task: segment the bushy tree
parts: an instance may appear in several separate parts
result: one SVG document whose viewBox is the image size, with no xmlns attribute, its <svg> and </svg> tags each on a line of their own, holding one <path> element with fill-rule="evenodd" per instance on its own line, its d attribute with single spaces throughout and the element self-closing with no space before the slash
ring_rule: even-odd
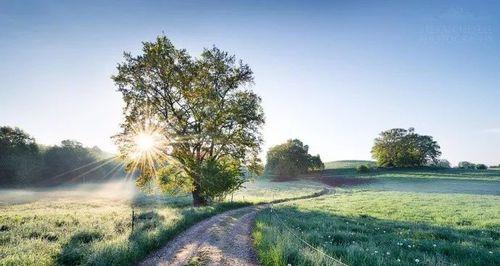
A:
<svg viewBox="0 0 500 266">
<path fill-rule="evenodd" d="M 309 163 L 308 170 L 322 170 L 325 168 L 324 164 L 321 159 L 319 154 L 314 156 L 309 156 Z"/>
<path fill-rule="evenodd" d="M 489 168 L 484 164 L 477 164 L 476 167 L 476 169 L 481 170 L 486 170 Z"/>
<path fill-rule="evenodd" d="M 271 147 L 267 154 L 266 170 L 272 173 L 284 176 L 294 176 L 305 173 L 311 170 L 319 170 L 324 169 L 324 165 L 319 155 L 313 156 L 308 153 L 309 145 L 304 145 L 303 142 L 297 139 L 291 139 L 282 144 Z"/>
<path fill-rule="evenodd" d="M 371 169 L 366 165 L 359 165 L 356 169 L 358 173 L 369 173 Z"/>
<path fill-rule="evenodd" d="M 371 151 L 373 158 L 377 160 L 377 164 L 382 167 L 416 167 L 423 166 L 436 161 L 441 154 L 440 147 L 437 142 L 430 136 L 416 134 L 413 128 L 407 129 L 395 128 L 380 133 L 379 137 L 375 139 L 375 143 Z"/>
<path fill-rule="evenodd" d="M 144 184 L 153 180 L 164 182 L 186 180 L 191 186 L 194 205 L 206 205 L 212 196 L 225 194 L 221 191 L 214 193 L 207 180 L 215 178 L 221 189 L 227 192 L 234 189 L 235 178 L 241 178 L 239 171 L 235 171 L 235 164 L 240 168 L 253 169 L 258 162 L 258 155 L 262 141 L 261 128 L 265 121 L 260 98 L 247 87 L 253 83 L 253 74 L 249 66 L 239 61 L 235 57 L 215 47 L 203 51 L 200 57 L 192 58 L 184 49 L 178 49 L 164 36 L 159 36 L 156 41 L 143 43 L 142 55 L 134 56 L 125 52 L 125 61 L 118 65 L 118 73 L 112 77 L 125 101 L 123 131 L 115 138 L 123 155 L 127 154 L 131 135 L 135 134 L 138 125 L 144 126 L 147 121 L 151 121 L 158 133 L 168 139 L 168 144 L 160 148 L 160 152 L 166 158 L 156 158 L 154 165 L 156 169 L 166 167 L 162 171 L 162 178 L 158 179 L 157 170 L 151 171 L 150 166 L 142 167 L 138 184 Z M 161 187 L 170 187 L 167 183 Z"/>
<path fill-rule="evenodd" d="M 451 164 L 448 160 L 444 159 L 439 159 L 435 161 L 437 162 L 431 162 L 429 165 L 429 166 L 439 168 L 451 168 Z"/>
<path fill-rule="evenodd" d="M 29 185 L 36 178 L 40 165 L 40 152 L 34 138 L 29 135 L 21 129 L 4 126 L 0 128 L 0 185 Z"/>
<path fill-rule="evenodd" d="M 459 162 L 458 167 L 462 169 L 474 169 L 476 168 L 476 164 L 466 161 L 461 161 L 463 162 Z"/>
</svg>

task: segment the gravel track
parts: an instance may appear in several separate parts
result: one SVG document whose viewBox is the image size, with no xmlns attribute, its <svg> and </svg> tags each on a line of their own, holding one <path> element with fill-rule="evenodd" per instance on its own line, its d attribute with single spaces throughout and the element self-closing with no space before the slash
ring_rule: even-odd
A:
<svg viewBox="0 0 500 266">
<path fill-rule="evenodd" d="M 196 224 L 177 236 L 161 249 L 153 253 L 138 265 L 144 266 L 149 265 L 229 265 L 233 266 L 248 265 L 258 265 L 257 255 L 254 249 L 253 242 L 251 235 L 255 217 L 258 211 L 268 207 L 268 203 L 263 205 L 251 206 L 228 211 L 214 216 Z M 331 189 L 325 188 L 323 191 L 304 198 L 308 198 L 320 196 L 331 192 Z"/>
</svg>

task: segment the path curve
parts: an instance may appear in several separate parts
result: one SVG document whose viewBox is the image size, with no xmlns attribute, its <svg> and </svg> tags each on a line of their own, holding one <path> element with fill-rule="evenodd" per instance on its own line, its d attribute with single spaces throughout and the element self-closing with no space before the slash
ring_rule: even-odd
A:
<svg viewBox="0 0 500 266">
<path fill-rule="evenodd" d="M 202 221 L 196 224 L 177 236 L 162 248 L 149 256 L 138 265 L 144 266 L 149 265 L 170 265 L 174 266 L 189 265 L 229 265 L 233 266 L 246 265 L 259 265 L 251 236 L 254 222 L 256 214 L 261 210 L 268 207 L 269 203 L 260 205 L 252 206 L 227 211 Z M 323 191 L 304 197 L 289 200 L 287 201 L 316 197 L 332 192 L 330 188 L 325 188 Z"/>
</svg>

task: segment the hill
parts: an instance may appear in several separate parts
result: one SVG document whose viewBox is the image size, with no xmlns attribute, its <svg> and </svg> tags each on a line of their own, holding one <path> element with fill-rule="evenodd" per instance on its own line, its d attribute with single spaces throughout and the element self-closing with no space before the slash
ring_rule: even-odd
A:
<svg viewBox="0 0 500 266">
<path fill-rule="evenodd" d="M 325 169 L 330 169 L 349 168 L 355 168 L 359 166 L 360 165 L 374 166 L 377 164 L 373 161 L 365 160 L 341 160 L 337 161 L 333 161 L 324 163 L 325 165 Z"/>
</svg>

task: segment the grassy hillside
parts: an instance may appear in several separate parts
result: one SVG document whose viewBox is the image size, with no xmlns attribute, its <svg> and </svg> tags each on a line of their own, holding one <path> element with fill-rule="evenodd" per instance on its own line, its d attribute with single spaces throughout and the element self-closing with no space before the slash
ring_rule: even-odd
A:
<svg viewBox="0 0 500 266">
<path fill-rule="evenodd" d="M 373 161 L 361 160 L 341 160 L 339 161 L 333 161 L 324 163 L 325 165 L 325 169 L 331 169 L 350 168 L 355 168 L 361 165 L 374 166 L 377 164 Z"/>
</svg>

